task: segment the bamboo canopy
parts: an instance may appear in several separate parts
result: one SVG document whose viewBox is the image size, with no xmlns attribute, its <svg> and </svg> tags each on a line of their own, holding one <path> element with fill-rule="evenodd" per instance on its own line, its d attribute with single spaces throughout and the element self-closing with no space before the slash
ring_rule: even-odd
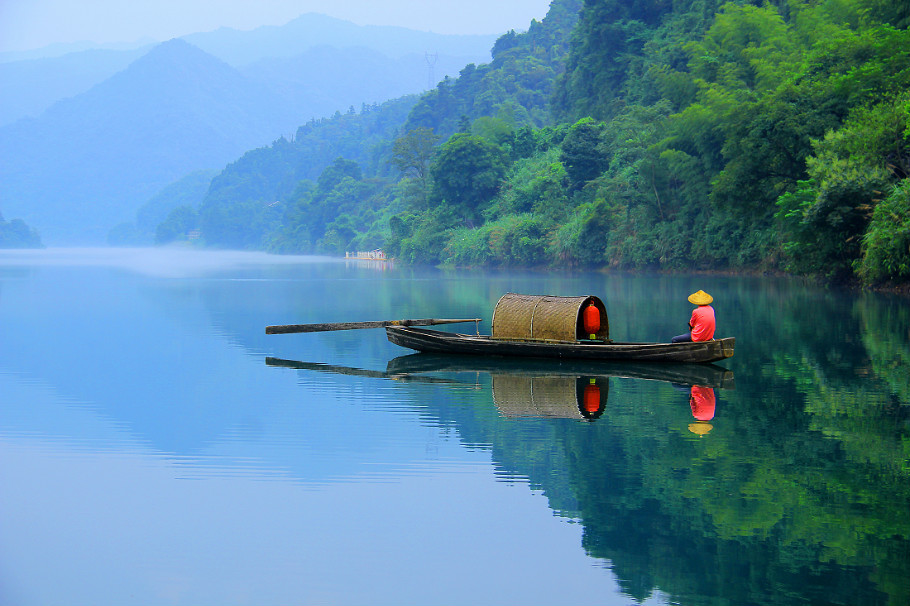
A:
<svg viewBox="0 0 910 606">
<path fill-rule="evenodd" d="M 531 417 L 544 418 L 591 419 L 601 416 L 607 401 L 609 384 L 606 378 L 600 378 L 597 382 L 599 396 L 597 410 L 586 410 L 583 401 L 583 389 L 591 380 L 572 376 L 530 376 L 506 374 L 492 374 L 492 387 L 494 404 L 503 416 L 509 418 Z"/>
<path fill-rule="evenodd" d="M 582 313 L 589 303 L 593 303 L 600 313 L 600 328 L 595 334 L 597 340 L 609 340 L 609 326 L 605 305 L 597 296 L 558 297 L 554 296 L 507 293 L 500 298 L 494 310 L 492 322 L 492 338 L 499 339 L 575 341 L 588 338 L 582 319 Z"/>
</svg>

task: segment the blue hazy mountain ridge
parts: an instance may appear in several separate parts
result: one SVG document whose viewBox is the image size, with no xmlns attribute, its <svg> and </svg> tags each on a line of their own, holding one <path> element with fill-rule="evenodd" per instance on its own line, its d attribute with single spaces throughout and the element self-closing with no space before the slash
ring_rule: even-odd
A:
<svg viewBox="0 0 910 606">
<path fill-rule="evenodd" d="M 363 103 L 376 103 L 423 91 L 436 85 L 428 83 L 428 69 L 426 56 L 414 53 L 393 58 L 366 47 L 353 47 L 337 48 L 326 46 L 318 46 L 292 57 L 262 59 L 239 69 L 241 73 L 260 86 L 268 89 L 276 96 L 279 106 L 291 111 L 284 122 L 289 126 L 285 132 L 292 132 L 311 119 L 329 116 L 338 111 L 345 112 L 352 106 L 359 110 Z M 467 57 L 438 56 L 434 72 L 443 76 L 456 74 L 470 61 Z M 302 115 L 300 107 L 306 108 L 308 114 Z"/>
<path fill-rule="evenodd" d="M 149 51 L 149 46 L 131 50 L 117 50 L 95 49 L 69 53 L 59 57 L 12 61 L 0 63 L 0 89 L 3 93 L 0 97 L 0 126 L 9 124 L 21 118 L 38 116 L 57 101 L 74 96 L 87 90 L 92 86 L 109 78 Z"/>
<path fill-rule="evenodd" d="M 268 63 L 267 59 L 285 59 L 304 54 L 316 47 L 329 46 L 334 48 L 363 47 L 405 62 L 404 69 L 416 62 L 422 88 L 426 82 L 426 54 L 436 57 L 434 72 L 440 79 L 446 75 L 454 77 L 468 63 L 482 63 L 490 60 L 490 50 L 496 39 L 496 35 L 445 35 L 393 27 L 360 26 L 323 15 L 309 13 L 280 26 L 265 26 L 250 30 L 223 28 L 214 31 L 190 34 L 181 38 L 234 67 L 244 67 L 256 62 L 260 68 Z M 38 116 L 55 102 L 82 93 L 126 67 L 157 43 L 146 42 L 120 48 L 113 45 L 87 47 L 88 43 L 50 46 L 37 50 L 0 53 L 0 127 L 22 118 Z M 419 92 L 412 88 L 405 93 Z"/>
<path fill-rule="evenodd" d="M 337 48 L 366 47 L 392 57 L 399 57 L 417 52 L 437 53 L 441 56 L 464 56 L 468 62 L 486 62 L 490 60 L 490 50 L 500 34 L 482 35 L 444 35 L 391 26 L 359 26 L 350 22 L 314 13 L 307 13 L 281 26 L 264 26 L 248 31 L 224 28 L 209 32 L 190 34 L 182 38 L 234 66 L 243 66 L 264 58 L 291 57 L 318 46 L 329 46 Z"/>
<path fill-rule="evenodd" d="M 0 130 L 0 177 L 5 215 L 22 218 L 41 232 L 46 242 L 85 243 L 102 241 L 110 226 L 133 218 L 136 208 L 161 188 L 194 170 L 224 165 L 245 150 L 261 145 L 283 129 L 271 98 L 237 70 L 180 39 L 161 44 L 123 70 L 84 93 L 57 103 L 38 118 L 21 120 Z"/>
<path fill-rule="evenodd" d="M 148 49 L 161 41 L 145 37 L 131 42 L 116 42 L 98 43 L 85 40 L 74 42 L 60 42 L 37 48 L 21 50 L 0 51 L 0 63 L 56 58 L 75 53 L 94 50 L 115 51 L 130 51 Z"/>
<path fill-rule="evenodd" d="M 102 244 L 112 226 L 134 220 L 136 209 L 165 186 L 196 170 L 221 168 L 244 153 L 294 131 L 309 120 L 365 103 L 372 103 L 425 89 L 428 65 L 420 55 L 393 59 L 364 49 L 337 51 L 339 58 L 328 48 L 313 49 L 301 58 L 281 58 L 271 67 L 266 60 L 239 70 L 179 38 L 157 46 L 126 69 L 79 95 L 59 101 L 37 118 L 20 120 L 0 129 L 0 174 L 4 215 L 22 219 L 38 230 L 47 244 Z M 299 71 L 311 63 L 301 76 L 289 75 L 286 70 Z"/>
</svg>

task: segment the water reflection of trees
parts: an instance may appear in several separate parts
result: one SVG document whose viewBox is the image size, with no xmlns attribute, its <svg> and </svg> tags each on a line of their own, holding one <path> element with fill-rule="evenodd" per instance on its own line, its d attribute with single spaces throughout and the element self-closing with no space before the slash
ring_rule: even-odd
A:
<svg viewBox="0 0 910 606">
<path fill-rule="evenodd" d="M 565 448 L 574 453 L 571 474 L 584 531 L 584 547 L 591 555 L 610 560 L 629 594 L 642 599 L 655 587 L 690 603 L 836 603 L 845 595 L 861 596 L 860 604 L 888 603 L 904 603 L 908 589 L 898 586 L 908 573 L 907 472 L 899 473 L 900 456 L 892 454 L 889 467 L 853 459 L 843 443 L 816 432 L 780 428 L 775 440 L 768 440 L 763 427 L 738 423 L 735 432 L 715 432 L 709 441 L 688 442 L 671 430 L 664 439 L 655 439 L 618 420 L 609 419 L 592 430 L 606 434 L 596 440 L 600 448 L 589 448 L 591 436 L 565 435 Z"/>
<path fill-rule="evenodd" d="M 777 325 L 756 348 L 765 350 L 762 364 L 737 366 L 737 393 L 730 397 L 723 419 L 728 431 L 712 433 L 710 441 L 688 441 L 668 426 L 665 433 L 641 427 L 640 419 L 611 414 L 590 430 L 598 437 L 567 430 L 561 438 L 570 464 L 572 489 L 584 527 L 584 547 L 591 555 L 610 560 L 627 593 L 641 600 L 657 587 L 686 603 L 843 603 L 888 604 L 910 602 L 910 518 L 910 441 L 907 436 L 910 413 L 907 397 L 910 306 L 878 297 L 858 299 L 806 290 L 805 297 L 779 301 Z"/>
<path fill-rule="evenodd" d="M 522 475 L 547 496 L 555 513 L 578 519 L 584 526 L 583 547 L 591 556 L 609 561 L 626 594 L 642 600 L 657 588 L 686 604 L 739 604 L 842 603 L 844 596 L 863 604 L 901 604 L 909 598 L 905 580 L 910 572 L 907 511 L 910 501 L 905 455 L 894 449 L 884 458 L 857 457 L 852 445 L 813 428 L 814 414 L 804 413 L 800 424 L 787 427 L 788 415 L 778 425 L 741 405 L 734 397 L 725 403 L 721 429 L 702 439 L 687 433 L 679 418 L 685 399 L 653 398 L 646 418 L 638 407 L 611 408 L 595 423 L 490 423 L 483 429 L 464 419 L 458 429 L 474 440 L 492 443 L 493 456 L 504 475 Z M 898 434 L 905 418 L 876 419 L 877 435 Z M 865 419 L 853 418 L 854 428 L 842 423 L 843 429 L 862 434 Z"/>
<path fill-rule="evenodd" d="M 866 294 L 856 302 L 856 313 L 860 317 L 862 340 L 869 357 L 871 369 L 875 376 L 885 382 L 902 405 L 910 404 L 910 301 L 902 297 L 884 297 L 877 295 Z"/>
<path fill-rule="evenodd" d="M 609 561 L 626 594 L 641 600 L 658 589 L 687 604 L 737 604 L 844 603 L 883 604 L 903 604 L 910 598 L 906 580 L 910 575 L 910 487 L 907 450 L 908 410 L 880 378 L 864 379 L 862 373 L 844 372 L 842 355 L 814 359 L 809 347 L 801 356 L 737 375 L 737 391 L 723 393 L 715 431 L 702 438 L 687 432 L 685 418 L 692 419 L 686 396 L 665 384 L 642 381 L 626 392 L 612 388 L 604 415 L 593 424 L 543 419 L 517 423 L 482 415 L 470 418 L 471 407 L 459 408 L 455 424 L 468 442 L 490 444 L 494 459 L 503 477 L 522 476 L 546 495 L 555 513 L 577 519 L 583 524 L 583 548 L 593 557 Z M 818 345 L 818 351 L 830 356 L 830 347 Z M 438 409 L 441 419 L 455 411 Z"/>
<path fill-rule="evenodd" d="M 553 511 L 583 523 L 583 548 L 592 556 L 609 562 L 627 594 L 641 600 L 657 588 L 685 604 L 910 603 L 910 464 L 910 306 L 903 300 L 871 295 L 858 297 L 785 281 L 737 280 L 718 281 L 711 291 L 723 304 L 718 314 L 738 340 L 737 356 L 729 365 L 736 370 L 737 391 L 723 393 L 711 434 L 699 437 L 689 432 L 688 398 L 666 384 L 638 381 L 633 394 L 611 387 L 604 413 L 593 424 L 554 418 L 513 421 L 475 404 L 491 392 L 439 389 L 449 394 L 422 407 L 442 424 L 456 427 L 464 443 L 489 447 L 501 478 L 522 477 L 546 495 Z M 652 338 L 673 333 L 677 319 L 668 319 L 666 299 L 686 291 L 659 277 L 645 280 L 609 276 L 583 290 L 574 281 L 548 292 L 616 293 L 606 298 L 616 338 Z M 479 275 L 477 289 L 466 288 L 464 279 L 433 284 L 451 301 L 438 315 L 456 315 L 461 308 L 482 309 L 505 291 L 542 291 L 532 278 L 503 278 L 495 283 Z M 383 289 L 376 310 L 401 316 L 397 290 Z M 414 310 L 439 309 L 440 295 L 425 288 L 425 298 L 404 297 Z M 627 395 L 634 404 L 617 407 Z"/>
</svg>

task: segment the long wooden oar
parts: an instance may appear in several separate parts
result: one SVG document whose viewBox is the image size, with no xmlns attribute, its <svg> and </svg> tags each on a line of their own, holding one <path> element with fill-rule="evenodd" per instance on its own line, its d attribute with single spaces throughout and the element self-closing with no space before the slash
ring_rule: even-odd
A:
<svg viewBox="0 0 910 606">
<path fill-rule="evenodd" d="M 456 323 L 479 322 L 483 320 L 476 318 L 474 319 L 411 319 L 386 321 L 336 323 L 323 323 L 267 326 L 265 330 L 266 334 L 280 334 L 332 331 L 359 329 L 378 328 L 390 326 L 424 326 Z"/>
</svg>

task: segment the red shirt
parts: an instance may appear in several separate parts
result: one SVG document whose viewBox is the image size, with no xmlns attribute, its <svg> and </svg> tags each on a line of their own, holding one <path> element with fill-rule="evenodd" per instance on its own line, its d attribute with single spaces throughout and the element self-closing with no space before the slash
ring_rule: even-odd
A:
<svg viewBox="0 0 910 606">
<path fill-rule="evenodd" d="M 696 308 L 693 312 L 689 323 L 691 327 L 691 335 L 692 341 L 707 341 L 713 338 L 715 330 L 715 314 L 713 308 L 709 305 L 704 305 Z"/>
<path fill-rule="evenodd" d="M 699 420 L 708 421 L 714 418 L 716 403 L 714 390 L 710 387 L 692 386 L 690 392 L 690 404 L 693 416 Z"/>
</svg>

